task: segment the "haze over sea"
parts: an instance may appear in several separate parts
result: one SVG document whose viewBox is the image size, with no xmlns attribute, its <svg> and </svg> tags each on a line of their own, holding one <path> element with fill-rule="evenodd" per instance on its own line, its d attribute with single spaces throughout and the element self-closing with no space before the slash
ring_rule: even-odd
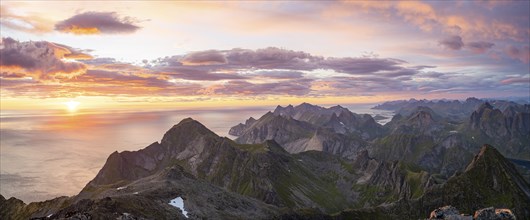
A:
<svg viewBox="0 0 530 220">
<path fill-rule="evenodd" d="M 258 118 L 268 111 L 273 111 L 275 106 L 268 107 L 185 110 L 138 112 L 117 111 L 113 112 L 88 112 L 66 113 L 62 111 L 17 111 L 13 112 L 2 110 L 0 124 L 0 180 L 2 184 L 0 188 L 0 193 L 7 198 L 14 196 L 26 202 L 40 201 L 60 196 L 69 196 L 77 194 L 97 173 L 109 155 L 114 151 L 139 150 L 154 142 L 159 141 L 167 130 L 184 118 L 191 117 L 199 121 L 220 136 L 226 136 L 233 139 L 228 133 L 230 127 L 242 122 L 251 117 Z M 390 119 L 392 112 L 381 110 L 370 109 L 375 104 L 357 104 L 353 105 L 341 105 L 356 113 L 367 113 L 373 116 L 379 114 L 390 118 L 379 122 L 384 123 Z"/>
</svg>

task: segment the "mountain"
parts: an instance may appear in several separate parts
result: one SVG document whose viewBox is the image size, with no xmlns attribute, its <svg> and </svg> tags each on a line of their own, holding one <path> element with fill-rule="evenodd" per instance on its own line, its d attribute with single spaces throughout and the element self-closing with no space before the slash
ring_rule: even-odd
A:
<svg viewBox="0 0 530 220">
<path fill-rule="evenodd" d="M 514 166 L 505 158 L 496 149 L 489 145 L 484 145 L 468 166 L 463 173 L 451 177 L 446 183 L 429 187 L 422 196 L 416 199 L 404 199 L 394 203 L 380 206 L 357 209 L 345 210 L 332 215 L 324 215 L 320 213 L 303 213 L 297 212 L 285 214 L 286 218 L 292 218 L 303 217 L 306 219 L 420 219 L 427 218 L 431 211 L 443 206 L 450 205 L 465 213 L 472 213 L 476 210 L 482 209 L 486 207 L 492 207 L 504 209 L 510 209 L 518 219 L 528 219 L 530 216 L 530 186 L 521 176 L 516 170 Z"/>
<path fill-rule="evenodd" d="M 158 219 L 185 218 L 181 210 L 169 205 L 169 201 L 176 198 L 183 198 L 186 214 L 195 218 L 241 219 L 256 218 L 271 218 L 290 210 L 298 210 L 310 207 L 322 213 L 333 213 L 349 208 L 369 206 L 396 201 L 401 198 L 412 198 L 420 195 L 412 193 L 422 191 L 427 179 L 425 173 L 412 172 L 395 162 L 378 161 L 369 157 L 366 151 L 361 152 L 355 160 L 348 160 L 335 155 L 319 151 L 309 151 L 298 154 L 289 154 L 272 139 L 260 144 L 239 144 L 227 138 L 220 137 L 195 120 L 189 118 L 183 120 L 166 132 L 160 143 L 156 142 L 138 151 L 113 152 L 108 158 L 105 164 L 93 180 L 88 183 L 78 195 L 71 197 L 61 197 L 50 201 L 26 204 L 16 199 L 0 199 L 1 219 L 23 219 L 49 216 L 53 219 L 75 216 L 79 218 L 135 218 Z"/>
<path fill-rule="evenodd" d="M 415 99 L 395 101 L 386 102 L 376 106 L 373 109 L 390 110 L 403 115 L 408 115 L 412 113 L 414 109 L 420 106 L 428 107 L 441 116 L 453 120 L 459 121 L 467 119 L 470 114 L 486 102 L 486 101 L 471 97 L 464 101 L 454 100 L 439 100 L 435 101 L 431 100 L 415 100 Z M 515 103 L 511 101 L 497 100 L 490 100 L 489 102 L 498 109 L 504 110 L 511 107 L 518 109 L 522 109 L 529 105 Z"/>
<path fill-rule="evenodd" d="M 467 126 L 469 130 L 469 135 L 475 140 L 499 145 L 504 144 L 504 148 L 499 149 L 503 154 L 515 159 L 530 159 L 530 152 L 528 148 L 530 144 L 530 106 L 526 105 L 517 107 L 511 106 L 502 111 L 493 107 L 492 105 L 487 102 L 483 104 L 475 111 L 471 115 Z"/>
<path fill-rule="evenodd" d="M 356 114 L 351 112 L 347 109 L 340 106 L 336 106 L 328 108 L 313 105 L 306 103 L 294 107 L 291 105 L 284 107 L 279 106 L 272 112 L 268 112 L 257 120 L 250 118 L 244 124 L 240 123 L 229 130 L 231 135 L 240 136 L 234 141 L 244 144 L 252 144 L 261 143 L 266 140 L 274 140 L 291 153 L 296 153 L 311 150 L 324 151 L 350 158 L 354 158 L 357 152 L 367 145 L 366 142 L 380 136 L 384 133 L 383 127 L 376 122 L 371 116 L 366 114 L 362 115 Z"/>
<path fill-rule="evenodd" d="M 515 169 L 514 165 L 505 158 L 496 149 L 489 145 L 484 145 L 462 174 L 452 177 L 445 184 L 428 189 L 423 196 L 411 204 L 420 210 L 424 210 L 423 216 L 427 216 L 427 210 L 449 204 L 466 213 L 471 213 L 475 210 L 486 207 L 510 208 L 519 219 L 527 219 L 530 215 L 530 186 Z"/>
<path fill-rule="evenodd" d="M 511 106 L 502 112 L 486 102 L 482 104 L 468 116 L 468 121 L 456 122 L 439 115 L 433 110 L 428 107 L 421 106 L 417 107 L 407 116 L 396 114 L 391 121 L 383 127 L 389 132 L 384 136 L 372 142 L 367 148 L 372 156 L 380 160 L 399 160 L 403 162 L 413 164 L 433 174 L 440 174 L 442 178 L 447 178 L 456 172 L 462 170 L 471 159 L 472 155 L 478 153 L 480 149 L 476 147 L 486 143 L 495 144 L 503 155 L 513 159 L 526 160 L 530 159 L 530 152 L 527 148 L 530 144 L 530 112 L 525 112 L 529 107 L 525 105 Z M 527 166 L 518 166 L 525 174 L 528 170 Z"/>
<path fill-rule="evenodd" d="M 328 108 L 318 106 L 307 103 L 303 103 L 295 107 L 291 105 L 284 108 L 278 105 L 273 114 L 286 117 L 290 117 L 296 120 L 307 122 L 318 127 L 326 127 L 330 128 L 337 133 L 345 134 L 346 133 L 354 133 L 360 135 L 365 140 L 369 140 L 379 136 L 382 134 L 382 127 L 368 114 L 358 114 L 350 112 L 348 109 L 339 105 Z"/>
<path fill-rule="evenodd" d="M 440 115 L 428 107 L 418 106 L 408 115 L 397 114 L 384 126 L 372 126 L 372 118 L 352 113 L 339 106 L 324 108 L 305 103 L 299 106 L 279 107 L 256 120 L 252 118 L 234 128 L 234 132 L 242 132 L 236 141 L 219 136 L 197 121 L 187 118 L 170 128 L 163 136 L 160 142 L 154 142 L 142 150 L 112 153 L 96 176 L 76 196 L 56 198 L 48 201 L 26 204 L 17 199 L 0 197 L 0 219 L 186 219 L 205 219 L 415 219 L 428 217 L 431 210 L 450 204 L 465 213 L 489 207 L 509 208 L 518 219 L 530 218 L 530 194 L 529 185 L 517 170 L 528 166 L 528 162 L 520 159 L 506 159 L 503 155 L 510 154 L 512 149 L 525 150 L 524 146 L 516 143 L 526 143 L 527 115 L 525 108 L 509 107 L 502 112 L 488 103 L 483 104 L 470 115 L 468 122 L 455 122 Z M 499 144 L 497 150 L 488 144 L 480 148 L 476 144 L 484 140 Z M 362 136 L 370 128 L 376 129 L 382 134 Z M 181 201 L 183 206 L 175 207 L 175 201 Z"/>
<path fill-rule="evenodd" d="M 248 127 L 249 127 L 257 120 L 252 117 L 248 118 L 245 123 L 239 123 L 238 125 L 234 126 L 229 130 L 229 134 L 234 136 L 238 136 L 242 135 L 244 130 Z"/>
<path fill-rule="evenodd" d="M 474 151 L 471 144 L 458 132 L 458 125 L 450 122 L 437 114 L 431 108 L 419 106 L 410 115 L 406 116 L 399 114 L 395 115 L 391 121 L 384 126 L 388 131 L 387 135 L 376 140 L 367 148 L 372 156 L 380 160 L 398 160 L 434 174 L 440 174 L 442 179 L 447 178 L 457 171 L 462 170 L 471 159 Z"/>
</svg>

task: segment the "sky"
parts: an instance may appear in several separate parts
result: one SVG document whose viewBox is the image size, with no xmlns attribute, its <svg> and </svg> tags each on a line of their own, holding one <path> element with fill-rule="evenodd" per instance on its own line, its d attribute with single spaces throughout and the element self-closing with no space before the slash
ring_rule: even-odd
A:
<svg viewBox="0 0 530 220">
<path fill-rule="evenodd" d="M 173 1 L 36 1 L 26 2 L 2 0 L 0 17 L 1 36 L 0 53 L 0 102 L 2 111 L 67 108 L 66 103 L 78 103 L 79 108 L 92 109 L 135 108 L 171 108 L 297 104 L 303 102 L 319 104 L 370 103 L 409 98 L 448 99 L 530 96 L 530 1 L 313 1 L 309 2 L 291 1 L 203 1 L 199 2 Z"/>
</svg>

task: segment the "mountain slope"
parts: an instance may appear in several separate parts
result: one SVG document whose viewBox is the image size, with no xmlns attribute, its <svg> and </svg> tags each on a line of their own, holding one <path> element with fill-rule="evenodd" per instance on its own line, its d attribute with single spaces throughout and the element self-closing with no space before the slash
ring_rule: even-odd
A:
<svg viewBox="0 0 530 220">
<path fill-rule="evenodd" d="M 511 209 L 518 219 L 528 219 L 530 216 L 530 186 L 515 169 L 514 165 L 501 155 L 496 149 L 489 145 L 484 145 L 468 166 L 463 173 L 452 177 L 444 184 L 435 186 L 427 190 L 424 195 L 417 199 L 409 200 L 402 200 L 389 206 L 380 206 L 372 208 L 344 211 L 334 216 L 337 219 L 348 219 L 352 217 L 369 216 L 373 219 L 387 219 L 391 218 L 400 219 L 417 219 L 429 216 L 430 211 L 446 205 L 450 205 L 465 213 L 472 213 L 476 210 L 486 207 L 505 208 Z"/>
<path fill-rule="evenodd" d="M 486 102 L 471 114 L 467 127 L 469 129 L 468 136 L 470 136 L 477 142 L 490 143 L 504 147 L 499 149 L 503 154 L 511 158 L 522 159 L 530 159 L 530 152 L 529 148 L 530 142 L 530 107 L 526 105 L 517 109 L 513 106 L 509 107 L 503 112 Z"/>
<path fill-rule="evenodd" d="M 138 151 L 115 152 L 110 155 L 102 169 L 98 173 L 77 196 L 27 205 L 16 199 L 1 200 L 0 207 L 6 217 L 24 216 L 20 218 L 51 216 L 57 218 L 74 215 L 86 215 L 92 218 L 121 218 L 128 215 L 140 218 L 166 219 L 175 217 L 184 218 L 180 211 L 167 203 L 177 197 L 183 198 L 187 214 L 198 218 L 210 217 L 224 219 L 247 218 L 267 218 L 278 215 L 281 210 L 301 209 L 311 207 L 324 213 L 332 213 L 349 208 L 377 205 L 386 202 L 392 202 L 403 197 L 412 197 L 411 192 L 416 191 L 420 180 L 407 177 L 409 171 L 394 163 L 373 160 L 365 150 L 353 161 L 320 151 L 309 151 L 294 155 L 290 154 L 274 141 L 266 141 L 260 144 L 239 144 L 227 138 L 219 137 L 195 120 L 188 118 L 175 125 L 165 134 L 160 143 L 156 142 Z"/>
<path fill-rule="evenodd" d="M 423 219 L 427 218 L 432 210 L 443 206 L 450 205 L 464 213 L 474 213 L 474 211 L 487 207 L 501 208 L 510 209 L 518 219 L 526 219 L 530 218 L 530 186 L 515 169 L 514 165 L 501 155 L 496 149 L 489 145 L 484 145 L 463 173 L 450 178 L 446 183 L 429 188 L 420 198 L 414 199 L 403 199 L 395 203 L 378 206 L 356 209 L 345 210 L 331 215 L 326 215 L 317 211 L 312 211 L 300 210 L 293 212 L 283 214 L 284 219 L 333 219 L 337 220 L 350 219 Z"/>
<path fill-rule="evenodd" d="M 328 108 L 313 105 L 306 103 L 294 107 L 291 105 L 284 107 L 278 106 L 274 112 L 269 112 L 261 117 L 257 120 L 249 119 L 243 124 L 239 124 L 231 128 L 231 134 L 239 136 L 235 142 L 246 144 L 256 144 L 261 143 L 266 140 L 274 140 L 291 153 L 296 153 L 311 150 L 330 152 L 345 157 L 354 158 L 359 150 L 361 150 L 367 145 L 367 141 L 372 140 L 384 134 L 384 129 L 369 115 L 359 115 L 351 112 L 347 109 L 340 106 L 336 106 Z"/>
<path fill-rule="evenodd" d="M 458 126 L 449 122 L 429 108 L 420 106 L 408 116 L 402 116 L 398 114 L 388 123 L 384 126 L 388 131 L 387 135 L 374 141 L 368 148 L 371 154 L 376 158 L 380 160 L 398 160 L 418 167 L 431 173 L 440 174 L 445 178 L 449 177 L 455 172 L 465 168 L 466 164 L 471 160 L 473 150 L 472 145 L 458 130 Z"/>
</svg>

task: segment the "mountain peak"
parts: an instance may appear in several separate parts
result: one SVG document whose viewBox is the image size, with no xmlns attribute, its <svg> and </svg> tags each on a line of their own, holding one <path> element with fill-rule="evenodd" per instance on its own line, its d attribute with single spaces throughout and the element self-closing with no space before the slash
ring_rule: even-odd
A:
<svg viewBox="0 0 530 220">
<path fill-rule="evenodd" d="M 218 136 L 199 122 L 191 118 L 185 118 L 165 133 L 162 139 L 161 144 L 167 146 L 171 145 L 172 142 L 177 141 L 183 143 L 188 143 L 193 139 L 199 136 L 214 137 L 218 138 Z"/>
<path fill-rule="evenodd" d="M 479 110 L 486 109 L 493 109 L 493 106 L 488 102 L 486 102 L 482 104 L 479 108 Z"/>
<path fill-rule="evenodd" d="M 466 171 L 470 170 L 476 167 L 481 163 L 489 163 L 489 164 L 495 161 L 499 161 L 500 159 L 504 159 L 504 158 L 501 153 L 496 150 L 495 148 L 488 144 L 484 144 L 481 149 L 480 151 L 473 159 L 466 169 Z"/>
<path fill-rule="evenodd" d="M 484 144 L 479 153 L 475 156 L 470 164 L 466 168 L 465 172 L 476 178 L 481 178 L 487 181 L 493 182 L 493 188 L 498 190 L 498 188 L 503 187 L 520 188 L 523 193 L 530 199 L 530 187 L 518 172 L 513 164 L 509 161 L 495 148 L 487 144 Z M 505 184 L 499 184 L 498 182 L 504 181 L 501 179 L 507 179 L 514 184 L 513 185 Z M 492 179 L 486 179 L 489 175 Z"/>
<path fill-rule="evenodd" d="M 424 106 L 418 106 L 415 110 L 408 118 L 408 122 L 418 126 L 420 127 L 427 126 L 433 124 L 435 120 L 433 116 L 435 115 L 435 114 L 432 109 L 429 108 Z"/>
</svg>

